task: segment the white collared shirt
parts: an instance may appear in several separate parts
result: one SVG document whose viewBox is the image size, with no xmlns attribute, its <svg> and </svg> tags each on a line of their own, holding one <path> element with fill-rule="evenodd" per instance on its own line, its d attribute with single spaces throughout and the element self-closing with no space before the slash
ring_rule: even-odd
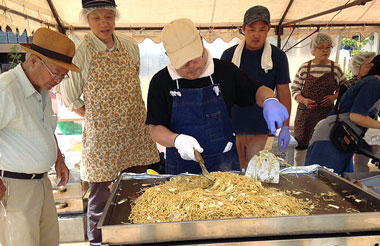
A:
<svg viewBox="0 0 380 246">
<path fill-rule="evenodd" d="M 212 76 L 211 75 L 214 73 L 214 64 L 213 59 L 210 53 L 207 49 L 205 49 L 208 55 L 207 58 L 206 66 L 204 70 L 200 76 L 199 77 L 199 78 Z M 184 78 L 180 75 L 179 75 L 174 67 L 170 62 L 169 65 L 167 67 L 169 73 L 172 80 L 173 80 Z"/>
<path fill-rule="evenodd" d="M 53 114 L 50 96 L 48 91 L 41 89 L 38 93 L 34 88 L 24 72 L 20 64 L 16 68 L 0 75 L 0 170 L 22 173 L 43 173 L 49 170 L 55 162 L 57 158 L 57 147 L 54 132 L 56 127 L 57 119 Z"/>
</svg>

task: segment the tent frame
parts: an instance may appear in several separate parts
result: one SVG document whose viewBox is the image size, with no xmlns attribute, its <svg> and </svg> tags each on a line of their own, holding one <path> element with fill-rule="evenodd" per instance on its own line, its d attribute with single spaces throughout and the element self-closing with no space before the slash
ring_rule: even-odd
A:
<svg viewBox="0 0 380 246">
<path fill-rule="evenodd" d="M 308 20 L 348 8 L 359 5 L 363 5 L 374 0 L 356 0 L 350 3 L 339 6 L 334 8 L 289 22 L 283 23 L 286 17 L 288 12 L 291 8 L 295 0 L 290 0 L 282 16 L 278 25 L 272 25 L 275 31 L 275 35 L 277 36 L 277 46 L 281 49 L 281 36 L 284 32 L 284 28 L 292 28 L 293 30 L 297 28 L 316 28 L 316 31 L 312 32 L 309 36 L 324 27 L 339 27 L 362 26 L 380 26 L 380 23 L 364 23 L 330 24 L 310 24 L 306 25 L 300 24 L 296 24 Z M 86 31 L 91 29 L 89 27 L 67 26 L 64 25 L 52 1 L 53 0 L 46 0 L 48 4 L 53 16 L 56 23 L 51 23 L 34 17 L 18 11 L 9 8 L 3 5 L 0 5 L 0 10 L 7 11 L 11 13 L 22 17 L 28 19 L 38 22 L 45 25 L 54 27 L 58 29 L 58 31 L 64 34 L 69 30 L 76 31 L 74 30 L 82 31 Z M 142 30 L 159 31 L 163 28 L 159 27 L 115 27 L 115 30 L 126 31 L 135 31 Z M 207 27 L 207 26 L 198 27 L 199 30 L 210 30 L 214 29 L 223 30 L 229 30 L 238 29 L 241 34 L 242 32 L 241 26 L 233 26 L 211 26 Z"/>
</svg>

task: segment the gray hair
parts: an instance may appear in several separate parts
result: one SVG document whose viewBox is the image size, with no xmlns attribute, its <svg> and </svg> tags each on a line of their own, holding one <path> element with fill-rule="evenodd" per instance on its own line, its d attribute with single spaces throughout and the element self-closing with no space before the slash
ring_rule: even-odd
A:
<svg viewBox="0 0 380 246">
<path fill-rule="evenodd" d="M 360 67 L 366 60 L 374 58 L 376 55 L 376 53 L 374 52 L 364 52 L 366 53 L 361 53 L 351 58 L 349 62 L 348 67 L 351 72 L 353 76 L 357 76 L 359 73 Z"/>
<path fill-rule="evenodd" d="M 98 7 L 82 8 L 79 15 L 79 20 L 81 24 L 88 24 L 88 16 L 93 10 L 100 9 L 106 9 L 114 11 L 116 21 L 119 20 L 120 16 L 120 13 L 116 7 L 112 6 L 101 6 L 103 7 Z"/>
<path fill-rule="evenodd" d="M 328 42 L 331 46 L 333 46 L 333 42 L 331 37 L 329 35 L 322 33 L 318 33 L 317 35 L 313 37 L 311 42 L 310 45 L 310 49 L 312 54 L 314 55 L 314 52 L 317 47 L 322 43 Z"/>
</svg>

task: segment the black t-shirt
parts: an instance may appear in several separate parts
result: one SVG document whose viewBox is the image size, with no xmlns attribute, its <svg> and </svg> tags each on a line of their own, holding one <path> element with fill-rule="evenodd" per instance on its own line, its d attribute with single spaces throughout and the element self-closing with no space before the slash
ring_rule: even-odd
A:
<svg viewBox="0 0 380 246">
<path fill-rule="evenodd" d="M 262 84 L 250 79 L 247 74 L 242 71 L 231 62 L 214 59 L 214 73 L 211 75 L 214 82 L 220 84 L 222 94 L 229 114 L 230 114 L 232 105 L 245 106 L 251 106 L 256 102 L 255 95 L 257 90 Z M 147 105 L 147 115 L 146 124 L 161 125 L 168 127 L 170 130 L 170 121 L 171 117 L 173 100 L 170 91 L 177 88 L 176 81 L 171 79 L 167 67 L 165 67 L 153 76 L 149 87 Z M 181 79 L 178 80 L 180 88 L 202 88 L 211 85 L 210 76 L 193 80 Z"/>
</svg>

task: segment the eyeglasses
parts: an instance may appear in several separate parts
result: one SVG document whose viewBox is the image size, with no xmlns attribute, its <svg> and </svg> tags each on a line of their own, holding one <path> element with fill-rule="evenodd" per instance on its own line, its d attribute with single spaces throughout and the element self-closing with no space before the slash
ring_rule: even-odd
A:
<svg viewBox="0 0 380 246">
<path fill-rule="evenodd" d="M 51 76 L 53 80 L 63 81 L 61 80 L 69 78 L 69 75 L 67 74 L 62 75 L 54 73 L 50 70 L 46 64 L 43 59 L 40 59 L 43 65 L 47 70 Z"/>
<path fill-rule="evenodd" d="M 178 69 L 183 69 L 188 67 L 191 63 L 198 63 L 203 59 L 204 55 L 204 53 L 202 53 L 202 56 L 198 57 L 187 62 L 182 66 Z"/>
<path fill-rule="evenodd" d="M 332 46 L 325 46 L 327 47 L 322 46 L 321 47 L 317 47 L 317 49 L 321 51 L 324 50 L 331 50 L 332 48 Z"/>
</svg>

